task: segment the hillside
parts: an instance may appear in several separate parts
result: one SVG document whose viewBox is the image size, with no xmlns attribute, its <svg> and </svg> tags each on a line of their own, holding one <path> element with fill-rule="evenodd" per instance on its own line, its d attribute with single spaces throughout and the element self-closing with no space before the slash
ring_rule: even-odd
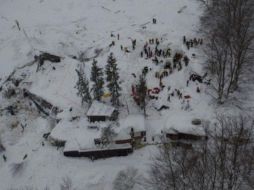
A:
<svg viewBox="0 0 254 190">
<path fill-rule="evenodd" d="M 183 42 L 183 35 L 188 39 L 202 39 L 199 29 L 199 18 L 203 12 L 197 0 L 129 0 L 124 1 L 112 0 L 77 0 L 73 1 L 61 0 L 0 0 L 0 70 L 1 100 L 0 134 L 1 140 L 6 150 L 0 153 L 0 182 L 2 190 L 29 186 L 42 189 L 47 186 L 51 189 L 58 189 L 64 178 L 69 177 L 72 181 L 73 186 L 78 189 L 100 190 L 111 190 L 113 182 L 118 172 L 130 167 L 137 168 L 140 174 L 146 177 L 151 159 L 157 150 L 154 140 L 169 126 L 184 131 L 192 133 L 191 122 L 195 118 L 212 121 L 218 112 L 223 112 L 223 109 L 216 110 L 213 100 L 208 91 L 208 84 L 190 80 L 190 75 L 195 74 L 205 77 L 204 64 L 204 57 L 201 50 L 202 44 L 189 49 Z M 86 158 L 70 158 L 63 155 L 63 148 L 52 146 L 50 142 L 44 139 L 43 135 L 55 129 L 54 135 L 65 140 L 82 139 L 78 142 L 86 143 L 98 137 L 99 133 L 86 129 L 90 125 L 86 116 L 88 105 L 81 106 L 81 99 L 77 95 L 76 83 L 78 79 L 75 69 L 83 65 L 87 77 L 90 78 L 91 67 L 94 58 L 98 61 L 98 65 L 104 69 L 111 51 L 117 60 L 122 90 L 121 100 L 122 105 L 119 109 L 119 123 L 125 125 L 134 118 L 126 119 L 131 115 L 142 115 L 142 111 L 136 104 L 132 96 L 132 86 L 136 84 L 145 66 L 149 70 L 146 76 L 148 89 L 160 88 L 160 92 L 156 94 L 157 99 L 150 99 L 147 108 L 147 116 L 144 121 L 147 144 L 126 157 L 116 157 L 92 161 Z M 51 119 L 44 114 L 27 98 L 23 96 L 24 89 L 52 104 L 47 110 L 50 115 L 55 106 L 60 110 L 55 116 L 60 122 L 56 125 Z M 158 39 L 159 43 L 158 47 L 162 50 L 170 49 L 170 56 L 162 56 L 158 59 L 162 63 L 155 63 L 152 58 L 140 57 L 145 45 L 150 39 Z M 167 61 L 173 62 L 173 57 L 177 52 L 191 59 L 187 65 L 182 61 L 181 68 L 177 66 L 161 80 L 164 86 L 160 87 L 160 81 L 155 75 L 165 70 L 164 66 Z M 60 56 L 61 60 L 58 64 L 46 60 L 41 69 L 37 71 L 38 62 L 34 61 L 34 56 L 45 52 Z M 8 88 L 15 88 L 15 96 L 7 98 L 4 94 Z M 13 164 L 23 162 L 22 170 L 17 172 L 13 171 Z M 147 45 L 154 51 L 156 44 L 151 42 Z M 16 114 L 10 114 L 7 108 L 11 106 Z M 102 129 L 108 122 L 98 124 Z M 109 99 L 105 98 L 103 103 L 110 104 Z M 14 84 L 13 80 L 20 80 L 19 85 Z M 71 121 L 74 117 L 79 117 L 79 120 Z M 132 47 L 134 38 L 137 46 Z M 159 110 L 164 105 L 167 109 Z M 116 45 L 110 46 L 113 40 Z M 157 23 L 152 23 L 154 17 Z M 209 76 L 203 80 L 209 81 Z M 10 75 L 12 80 L 7 80 Z M 2 159 L 4 154 L 6 160 Z"/>
</svg>

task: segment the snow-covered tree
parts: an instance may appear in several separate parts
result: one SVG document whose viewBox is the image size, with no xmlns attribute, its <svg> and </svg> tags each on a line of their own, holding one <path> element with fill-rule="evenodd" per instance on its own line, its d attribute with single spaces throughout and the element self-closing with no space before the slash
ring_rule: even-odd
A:
<svg viewBox="0 0 254 190">
<path fill-rule="evenodd" d="M 115 180 L 114 179 L 113 188 L 115 190 L 127 190 L 140 189 L 140 183 L 142 180 L 142 176 L 140 175 L 139 174 L 137 169 L 131 167 L 124 170 L 120 171 L 117 176 Z"/>
<path fill-rule="evenodd" d="M 199 0 L 206 4 L 204 13 L 201 18 L 202 30 L 204 34 L 206 43 L 203 49 L 207 60 L 207 69 L 212 76 L 213 79 L 211 85 L 217 94 L 218 102 L 222 104 L 240 85 L 244 84 L 242 81 L 246 76 L 250 67 L 252 66 L 253 62 L 254 22 L 254 0 Z"/>
<path fill-rule="evenodd" d="M 106 79 L 109 83 L 112 79 L 112 65 L 115 64 L 116 64 L 116 59 L 113 54 L 114 53 L 110 53 L 109 57 L 108 58 L 106 68 L 106 73 L 105 71 L 106 75 Z"/>
<path fill-rule="evenodd" d="M 147 85 L 145 75 L 142 74 L 141 76 L 140 74 L 139 81 L 136 87 L 138 99 L 139 101 L 139 105 L 142 110 L 144 110 L 144 114 L 146 117 L 146 112 L 147 100 L 146 102 L 147 98 Z"/>
<path fill-rule="evenodd" d="M 104 145 L 105 145 L 109 144 L 113 142 L 113 139 L 116 134 L 112 125 L 109 125 L 109 126 L 102 129 L 101 138 L 103 146 Z"/>
<path fill-rule="evenodd" d="M 108 85 L 107 86 L 111 94 L 111 101 L 113 106 L 119 106 L 120 104 L 119 98 L 121 94 L 120 95 L 121 88 L 119 84 L 119 75 L 118 70 L 119 70 L 117 66 L 115 57 L 114 56 L 112 52 L 108 58 L 106 68 L 106 79 L 108 83 Z"/>
<path fill-rule="evenodd" d="M 93 81 L 94 82 L 93 87 L 93 91 L 94 99 L 98 100 L 99 102 L 104 93 L 103 85 L 104 85 L 103 75 L 102 68 L 100 68 L 97 66 L 97 62 L 94 58 L 92 65 L 91 76 L 91 81 Z"/>
<path fill-rule="evenodd" d="M 89 82 L 86 77 L 85 74 L 83 67 L 79 67 L 81 68 L 78 70 L 76 70 L 78 76 L 78 80 L 75 87 L 78 90 L 77 95 L 81 97 L 82 106 L 85 102 L 88 103 L 90 106 L 91 102 L 91 97 L 89 87 Z"/>
</svg>

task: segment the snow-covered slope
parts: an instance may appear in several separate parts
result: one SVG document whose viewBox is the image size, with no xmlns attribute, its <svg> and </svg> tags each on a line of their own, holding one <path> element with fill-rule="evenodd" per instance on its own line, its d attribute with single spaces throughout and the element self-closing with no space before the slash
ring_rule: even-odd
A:
<svg viewBox="0 0 254 190">
<path fill-rule="evenodd" d="M 160 38 L 162 48 L 170 47 L 173 53 L 177 51 L 182 51 L 190 57 L 194 52 L 197 56 L 191 59 L 189 66 L 178 72 L 175 72 L 162 81 L 167 86 L 161 93 L 158 101 L 150 101 L 146 126 L 150 140 L 153 135 L 159 134 L 166 124 L 180 122 L 183 126 L 188 125 L 186 120 L 181 118 L 195 118 L 210 119 L 214 116 L 213 108 L 209 103 L 211 98 L 206 94 L 206 85 L 199 85 L 201 93 L 196 92 L 197 83 L 190 83 L 187 88 L 186 82 L 192 72 L 203 74 L 202 57 L 197 49 L 187 50 L 181 41 L 184 35 L 189 38 L 200 37 L 197 32 L 201 10 L 196 0 L 75 0 L 71 1 L 65 0 L 0 0 L 0 77 L 2 81 L 16 68 L 31 62 L 35 54 L 41 50 L 61 56 L 63 60 L 59 63 L 45 63 L 44 70 L 36 73 L 36 65 L 18 70 L 16 76 L 26 73 L 25 82 L 30 84 L 26 88 L 64 110 L 59 117 L 63 118 L 70 117 L 68 111 L 71 107 L 82 115 L 84 111 L 80 104 L 80 100 L 76 93 L 75 85 L 77 78 L 75 70 L 81 62 L 72 58 L 83 52 L 88 57 L 93 57 L 95 49 L 102 49 L 102 53 L 97 58 L 98 63 L 101 67 L 105 66 L 107 58 L 110 52 L 114 53 L 119 67 L 123 91 L 122 100 L 125 105 L 120 115 L 121 119 L 125 118 L 127 113 L 126 108 L 127 104 L 131 115 L 141 112 L 130 97 L 131 91 L 131 85 L 137 81 L 131 73 L 140 74 L 145 65 L 153 70 L 147 74 L 148 88 L 159 87 L 159 80 L 155 78 L 154 73 L 160 70 L 162 66 L 157 66 L 151 61 L 140 57 L 140 52 L 148 38 Z M 47 185 L 52 189 L 58 189 L 63 178 L 67 176 L 71 178 L 74 186 L 80 189 L 110 190 L 117 172 L 130 166 L 138 168 L 141 174 L 146 175 L 151 156 L 155 150 L 155 146 L 148 146 L 127 157 L 105 159 L 93 162 L 87 159 L 73 159 L 64 157 L 61 149 L 58 150 L 47 142 L 42 146 L 43 139 L 42 135 L 50 130 L 50 125 L 48 121 L 36 115 L 29 116 L 24 114 L 17 117 L 28 124 L 23 133 L 19 128 L 12 129 L 3 123 L 10 123 L 10 117 L 6 116 L 1 117 L 1 124 L 2 138 L 6 147 L 7 162 L 0 158 L 0 189 L 4 190 L 12 187 L 33 186 L 42 189 Z M 186 103 L 176 97 L 172 97 L 169 103 L 170 109 L 158 112 L 154 107 L 158 104 L 167 102 L 168 94 L 176 89 L 180 89 L 184 95 L 191 95 L 190 109 L 185 110 Z M 25 154 L 27 154 L 24 169 L 20 175 L 13 175 L 11 168 L 13 163 L 21 162 Z M 136 50 L 126 53 L 120 50 L 120 46 L 126 47 L 131 50 L 131 39 L 137 39 Z M 85 63 L 86 76 L 90 76 L 91 60 Z M 157 24 L 152 24 L 152 18 L 157 18 Z M 117 44 L 110 48 L 109 44 L 113 41 Z M 188 6 L 181 12 L 177 12 L 185 6 Z M 115 38 L 120 34 L 120 39 Z"/>
</svg>

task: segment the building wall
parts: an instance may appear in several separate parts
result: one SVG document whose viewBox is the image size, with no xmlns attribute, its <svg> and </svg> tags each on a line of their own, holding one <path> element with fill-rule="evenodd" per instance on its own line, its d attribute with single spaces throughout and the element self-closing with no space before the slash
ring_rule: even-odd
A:
<svg viewBox="0 0 254 190">
<path fill-rule="evenodd" d="M 88 116 L 89 121 L 91 122 L 104 121 L 108 120 L 115 121 L 117 119 L 117 115 L 113 115 L 109 117 L 107 116 Z"/>
<path fill-rule="evenodd" d="M 166 137 L 171 139 L 172 140 L 178 140 L 179 139 L 178 134 L 166 134 Z"/>
<path fill-rule="evenodd" d="M 105 158 L 117 156 L 127 156 L 128 154 L 133 152 L 133 149 L 131 148 L 127 148 L 123 149 L 109 149 L 99 150 L 101 149 L 90 151 L 68 151 L 64 152 L 64 155 L 68 157 L 87 157 L 93 159 Z"/>
<path fill-rule="evenodd" d="M 167 132 L 166 137 L 171 139 L 172 140 L 205 140 L 208 138 L 205 136 L 197 135 L 182 133 L 174 134 L 168 133 Z"/>
<path fill-rule="evenodd" d="M 188 134 L 182 133 L 177 134 L 179 135 L 179 139 L 194 140 L 205 140 L 206 137 L 204 136 L 198 135 Z"/>
<path fill-rule="evenodd" d="M 102 121 L 106 121 L 107 118 L 104 116 L 88 116 L 89 121 L 91 122 Z"/>
<path fill-rule="evenodd" d="M 121 140 L 116 140 L 115 143 L 118 144 L 123 144 L 130 143 L 131 145 L 132 139 L 123 139 Z"/>
<path fill-rule="evenodd" d="M 134 138 L 142 138 L 146 136 L 146 131 L 141 131 L 135 132 L 134 130 Z"/>
</svg>

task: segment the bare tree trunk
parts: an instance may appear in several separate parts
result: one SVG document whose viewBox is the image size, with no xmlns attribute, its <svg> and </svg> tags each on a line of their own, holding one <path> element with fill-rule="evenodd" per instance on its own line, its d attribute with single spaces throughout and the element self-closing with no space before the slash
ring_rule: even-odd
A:
<svg viewBox="0 0 254 190">
<path fill-rule="evenodd" d="M 228 98 L 230 93 L 233 93 L 239 87 L 239 82 L 246 71 L 245 66 L 249 65 L 253 59 L 249 56 L 252 54 L 251 46 L 253 45 L 254 37 L 254 0 L 215 0 L 205 1 L 201 0 L 205 6 L 206 11 L 204 15 L 201 19 L 203 30 L 208 42 L 207 47 L 205 51 L 209 64 L 207 68 L 216 79 L 215 86 L 218 96 L 218 101 L 222 103 L 223 101 L 223 97 Z M 223 55 L 227 55 L 226 57 L 222 57 Z"/>
<path fill-rule="evenodd" d="M 164 144 L 161 148 L 159 154 L 155 157 L 151 168 L 150 177 L 147 184 L 153 189 L 164 190 L 170 189 L 179 190 L 237 190 L 245 189 L 248 185 L 251 189 L 251 183 L 248 184 L 250 173 L 254 171 L 253 163 L 254 155 L 254 148 L 252 143 L 253 135 L 254 123 L 250 121 L 250 118 L 240 116 L 238 117 L 234 117 L 218 116 L 216 124 L 208 127 L 211 130 L 207 130 L 208 141 L 194 144 L 197 145 L 191 149 L 177 148 L 170 148 L 169 144 Z"/>
</svg>

